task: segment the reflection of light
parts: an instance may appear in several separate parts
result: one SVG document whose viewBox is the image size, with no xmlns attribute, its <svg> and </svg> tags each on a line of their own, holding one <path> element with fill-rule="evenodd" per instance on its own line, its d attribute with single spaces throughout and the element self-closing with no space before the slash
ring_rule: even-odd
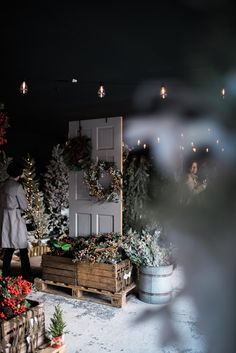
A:
<svg viewBox="0 0 236 353">
<path fill-rule="evenodd" d="M 221 151 L 224 152 L 224 148 L 222 148 Z"/>
<path fill-rule="evenodd" d="M 143 148 L 146 149 L 147 145 L 145 144 L 144 143 Z"/>
<path fill-rule="evenodd" d="M 218 140 L 217 138 L 216 143 L 219 144 L 219 139 Z"/>
<path fill-rule="evenodd" d="M 97 91 L 99 98 L 103 98 L 106 94 L 103 84 L 100 82 L 100 86 L 98 92 Z"/>
<path fill-rule="evenodd" d="M 24 80 L 20 86 L 20 91 L 22 94 L 26 94 L 28 91 L 28 87 L 25 81 Z"/>
<path fill-rule="evenodd" d="M 160 143 L 160 137 L 157 137 L 157 143 Z"/>
<path fill-rule="evenodd" d="M 194 146 L 194 142 L 191 142 L 191 146 Z"/>
<path fill-rule="evenodd" d="M 141 142 L 140 141 L 139 139 L 137 142 L 138 147 L 139 146 Z"/>
<path fill-rule="evenodd" d="M 224 100 L 225 96 L 225 89 L 223 88 L 221 92 L 222 97 Z"/>
<path fill-rule="evenodd" d="M 184 146 L 180 146 L 180 150 L 184 150 Z"/>
<path fill-rule="evenodd" d="M 193 147 L 192 150 L 194 152 L 198 151 L 197 150 L 196 147 Z"/>
<path fill-rule="evenodd" d="M 210 149 L 206 148 L 206 152 L 209 152 L 209 150 Z"/>
<path fill-rule="evenodd" d="M 167 91 L 166 87 L 162 84 L 162 85 L 160 89 L 160 95 L 162 99 L 165 99 L 167 96 Z"/>
<path fill-rule="evenodd" d="M 212 132 L 211 131 L 210 127 L 209 129 L 208 127 L 208 133 Z"/>
<path fill-rule="evenodd" d="M 182 132 L 181 135 L 182 139 L 184 136 L 184 134 Z"/>
</svg>

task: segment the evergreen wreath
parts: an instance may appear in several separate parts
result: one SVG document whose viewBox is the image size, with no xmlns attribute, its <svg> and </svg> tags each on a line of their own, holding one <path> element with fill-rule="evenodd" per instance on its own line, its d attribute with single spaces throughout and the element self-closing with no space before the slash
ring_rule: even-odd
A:
<svg viewBox="0 0 236 353">
<path fill-rule="evenodd" d="M 68 170 L 76 171 L 80 171 L 88 167 L 88 166 L 91 162 L 91 158 L 92 146 L 91 140 L 88 136 L 79 134 L 79 135 L 75 137 L 68 140 L 65 146 L 63 155 L 65 164 L 70 169 Z"/>
<path fill-rule="evenodd" d="M 114 163 L 105 161 L 99 161 L 95 163 L 92 163 L 88 169 L 84 173 L 84 180 L 89 190 L 89 195 L 95 197 L 100 201 L 119 202 L 119 194 L 121 190 L 122 182 L 122 175 L 119 169 L 115 169 Z M 104 188 L 99 181 L 103 173 L 105 174 L 109 174 L 111 178 L 111 182 L 108 188 Z"/>
</svg>

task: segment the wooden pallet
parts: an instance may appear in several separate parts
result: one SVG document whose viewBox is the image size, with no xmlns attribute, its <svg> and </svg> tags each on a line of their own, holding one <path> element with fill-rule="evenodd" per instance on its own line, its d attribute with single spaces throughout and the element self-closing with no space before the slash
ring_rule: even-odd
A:
<svg viewBox="0 0 236 353">
<path fill-rule="evenodd" d="M 127 295 L 136 287 L 136 283 L 132 283 L 123 290 L 119 292 L 115 293 L 109 291 L 92 288 L 81 286 L 76 286 L 68 284 L 68 285 L 63 283 L 50 281 L 48 280 L 43 280 L 39 278 L 35 278 L 35 284 L 38 290 L 49 293 L 58 294 L 63 294 L 62 289 L 66 289 L 70 290 L 70 294 L 73 298 L 77 299 L 90 301 L 101 304 L 109 305 L 115 307 L 122 308 L 126 304 L 127 300 Z M 55 292 L 55 288 L 57 289 L 57 293 Z"/>
<path fill-rule="evenodd" d="M 37 349 L 35 353 L 65 353 L 65 345 L 64 345 L 59 348 L 54 348 L 50 346 L 50 343 L 47 343 L 43 345 Z"/>
</svg>

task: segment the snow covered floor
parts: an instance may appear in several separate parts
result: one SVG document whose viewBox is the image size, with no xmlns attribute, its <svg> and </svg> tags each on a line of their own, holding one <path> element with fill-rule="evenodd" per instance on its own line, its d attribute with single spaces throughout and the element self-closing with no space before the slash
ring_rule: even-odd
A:
<svg viewBox="0 0 236 353">
<path fill-rule="evenodd" d="M 205 340 L 197 326 L 197 314 L 191 298 L 181 295 L 175 298 L 171 304 L 167 306 L 165 311 L 163 306 L 143 303 L 136 296 L 132 294 L 128 296 L 128 304 L 122 308 L 116 308 L 100 304 L 63 297 L 62 296 L 39 292 L 30 294 L 29 298 L 41 301 L 45 303 L 46 323 L 47 327 L 54 310 L 55 304 L 60 303 L 62 308 L 69 333 L 65 335 L 66 353 L 73 353 L 82 352 L 84 353 L 117 352 L 131 353 L 206 353 L 206 348 Z M 183 279 L 181 269 L 175 269 L 174 274 L 173 285 L 176 295 L 183 284 Z"/>
</svg>

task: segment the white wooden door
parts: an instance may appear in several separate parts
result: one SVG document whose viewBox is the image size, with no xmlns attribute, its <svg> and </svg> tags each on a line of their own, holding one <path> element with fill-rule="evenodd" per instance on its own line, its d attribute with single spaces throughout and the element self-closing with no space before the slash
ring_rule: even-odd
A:
<svg viewBox="0 0 236 353">
<path fill-rule="evenodd" d="M 86 186 L 83 179 L 83 171 L 78 172 L 70 172 L 69 185 L 69 219 L 70 237 L 95 234 L 106 232 L 117 232 L 122 233 L 122 192 L 118 203 L 110 202 L 98 203 L 95 197 L 90 197 Z M 115 163 L 116 167 L 122 171 L 122 144 L 123 138 L 122 121 L 122 117 L 113 117 L 100 119 L 75 121 L 69 122 L 69 138 L 76 137 L 79 133 L 79 129 L 81 125 L 81 134 L 90 137 L 92 142 L 92 160 L 96 161 L 100 160 L 111 161 Z"/>
</svg>

